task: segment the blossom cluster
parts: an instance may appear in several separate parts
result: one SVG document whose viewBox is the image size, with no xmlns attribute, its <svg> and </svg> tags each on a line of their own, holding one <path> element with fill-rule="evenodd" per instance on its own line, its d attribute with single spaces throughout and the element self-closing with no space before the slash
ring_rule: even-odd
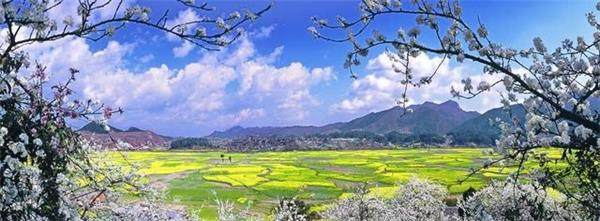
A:
<svg viewBox="0 0 600 221">
<path fill-rule="evenodd" d="M 472 196 L 467 199 L 463 199 L 459 204 L 460 209 L 466 213 L 464 215 L 467 220 L 585 220 L 585 217 L 577 207 L 571 206 L 565 203 L 566 197 L 562 194 L 558 192 L 550 192 L 538 186 L 530 184 L 517 184 L 510 180 L 506 182 L 495 182 L 479 191 L 475 192 Z"/>
<path fill-rule="evenodd" d="M 502 182 L 496 181 L 482 189 L 465 195 L 458 201 L 458 213 L 448 213 L 444 200 L 447 196 L 445 188 L 437 184 L 413 178 L 408 183 L 401 185 L 397 193 L 391 198 L 383 198 L 369 194 L 365 191 L 359 191 L 349 198 L 339 200 L 322 215 L 328 220 L 439 220 L 596 220 L 598 216 L 587 212 L 581 204 L 568 203 L 568 197 L 561 193 L 551 189 L 545 189 L 536 183 L 528 184 L 519 184 L 510 179 Z"/>
<path fill-rule="evenodd" d="M 368 194 L 368 190 L 363 188 L 358 190 L 352 197 L 340 200 L 324 213 L 325 218 L 331 220 L 350 220 L 348 221 L 359 220 L 442 220 L 444 217 L 444 211 L 447 207 L 444 201 L 447 195 L 446 189 L 439 185 L 425 180 L 415 179 L 411 179 L 408 183 L 401 185 L 394 197 L 390 199 L 384 199 L 374 196 Z"/>
</svg>

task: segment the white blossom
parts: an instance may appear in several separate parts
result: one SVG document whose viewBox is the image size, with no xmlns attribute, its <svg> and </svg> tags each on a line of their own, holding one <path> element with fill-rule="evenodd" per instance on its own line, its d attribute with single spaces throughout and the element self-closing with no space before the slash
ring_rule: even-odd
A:
<svg viewBox="0 0 600 221">
<path fill-rule="evenodd" d="M 319 34 L 318 33 L 317 29 L 315 27 L 311 26 L 312 27 L 308 27 L 307 30 L 307 31 L 313 35 L 313 36 L 318 37 Z"/>
<path fill-rule="evenodd" d="M 464 53 L 459 53 L 457 56 L 457 61 L 459 62 L 463 62 L 465 58 L 465 57 Z"/>
<path fill-rule="evenodd" d="M 533 40 L 534 46 L 537 51 L 541 53 L 545 53 L 547 50 L 543 43 L 542 39 L 539 37 L 535 37 Z"/>
<path fill-rule="evenodd" d="M 38 138 L 35 138 L 33 141 L 33 143 L 37 146 L 41 146 L 42 144 L 42 140 Z"/>
<path fill-rule="evenodd" d="M 22 132 L 19 136 L 19 138 L 24 144 L 28 144 L 29 142 L 29 136 L 27 134 L 23 133 Z"/>
<path fill-rule="evenodd" d="M 489 83 L 485 81 L 481 81 L 478 86 L 477 89 L 477 90 L 481 91 L 485 91 L 490 89 L 490 87 Z"/>
<path fill-rule="evenodd" d="M 323 214 L 327 220 L 346 220 L 350 221 L 367 220 L 388 220 L 392 221 L 409 220 L 441 220 L 445 219 L 444 214 L 445 206 L 444 199 L 447 195 L 445 188 L 439 185 L 426 181 L 413 178 L 408 183 L 401 185 L 395 196 L 390 199 L 382 199 L 368 194 L 368 190 L 360 189 L 350 198 L 339 200 Z"/>
<path fill-rule="evenodd" d="M 575 128 L 575 135 L 579 137 L 584 140 L 586 140 L 590 137 L 592 136 L 593 132 L 591 129 L 584 127 L 586 126 L 580 125 L 579 126 Z"/>
<path fill-rule="evenodd" d="M 479 26 L 477 30 L 478 34 L 479 37 L 486 38 L 488 34 L 487 29 L 486 30 L 485 26 L 481 25 L 482 26 Z"/>
<path fill-rule="evenodd" d="M 7 133 L 8 135 L 8 129 L 5 127 L 0 127 L 0 137 L 2 137 L 6 135 Z"/>
<path fill-rule="evenodd" d="M 468 199 L 459 202 L 459 207 L 463 210 L 466 215 L 465 220 L 573 220 L 571 219 L 579 220 L 576 211 L 571 210 L 562 206 L 562 204 L 552 197 L 544 190 L 528 184 L 524 185 L 516 185 L 510 180 L 504 183 L 498 182 L 494 182 L 489 186 L 477 192 Z"/>
<path fill-rule="evenodd" d="M 46 156 L 45 152 L 41 149 L 37 149 L 39 150 L 36 150 L 35 155 L 42 158 Z"/>
<path fill-rule="evenodd" d="M 196 30 L 196 36 L 201 37 L 206 36 L 206 28 L 202 27 L 198 27 Z"/>
<path fill-rule="evenodd" d="M 70 27 L 74 25 L 74 20 L 72 16 L 70 15 L 68 15 L 68 17 L 67 15 L 63 21 L 63 24 L 66 26 Z"/>
<path fill-rule="evenodd" d="M 215 23 L 218 28 L 223 29 L 228 29 L 229 27 L 221 17 L 219 17 L 217 18 Z"/>
<path fill-rule="evenodd" d="M 466 78 L 462 80 L 461 79 L 461 84 L 462 82 L 464 86 L 463 89 L 465 91 L 471 91 L 473 89 L 472 82 L 470 78 Z"/>
</svg>

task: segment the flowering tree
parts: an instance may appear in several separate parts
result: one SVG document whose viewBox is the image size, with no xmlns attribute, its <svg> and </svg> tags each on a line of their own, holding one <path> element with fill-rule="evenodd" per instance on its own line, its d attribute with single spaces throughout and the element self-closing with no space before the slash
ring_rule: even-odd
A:
<svg viewBox="0 0 600 221">
<path fill-rule="evenodd" d="M 533 47 L 519 50 L 493 42 L 485 26 L 480 22 L 473 25 L 462 18 L 462 9 L 457 1 L 442 0 L 434 2 L 422 0 L 412 0 L 410 4 L 404 6 L 401 1 L 385 0 L 363 0 L 360 5 L 361 16 L 351 21 L 339 16 L 335 22 L 314 18 L 315 26 L 308 29 L 317 38 L 335 42 L 348 42 L 353 46 L 346 59 L 345 66 L 350 69 L 353 77 L 358 77 L 351 68 L 360 64 L 361 57 L 367 56 L 370 50 L 377 47 L 386 47 L 388 56 L 394 64 L 394 71 L 403 77 L 404 93 L 400 94 L 399 104 L 404 106 L 408 100 L 407 88 L 427 85 L 434 80 L 437 71 L 416 80 L 409 66 L 412 59 L 422 53 L 442 55 L 443 61 L 454 59 L 458 62 L 469 62 L 483 66 L 482 75 L 497 79 L 491 82 L 482 81 L 475 84 L 469 77 L 461 81 L 465 85 L 461 90 L 453 88 L 451 93 L 458 98 L 471 98 L 497 87 L 503 87 L 502 102 L 506 107 L 515 103 L 524 103 L 527 110 L 526 123 L 508 122 L 502 125 L 502 135 L 495 150 L 505 156 L 496 163 L 510 159 L 520 161 L 517 177 L 525 160 L 533 154 L 532 150 L 542 147 L 553 146 L 563 149 L 562 159 L 570 165 L 566 168 L 558 169 L 548 166 L 548 157 L 536 156 L 541 160 L 540 180 L 542 184 L 556 187 L 600 216 L 600 143 L 600 112 L 591 108 L 590 104 L 600 98 L 600 32 L 596 32 L 587 40 L 581 36 L 575 40 L 565 39 L 559 47 L 552 51 L 548 49 L 540 38 L 533 38 Z M 401 26 L 393 36 L 387 36 L 372 27 L 381 16 L 398 16 L 415 17 L 416 25 L 406 31 Z M 600 30 L 600 25 L 591 11 L 587 16 L 588 23 L 596 30 Z M 433 44 L 421 40 L 421 34 L 433 36 Z"/>
<path fill-rule="evenodd" d="M 385 202 L 377 197 L 369 195 L 369 191 L 365 184 L 355 189 L 353 195 L 349 198 L 337 200 L 330 208 L 323 213 L 323 218 L 330 220 L 337 220 L 339 221 L 344 220 L 353 221 L 376 220 L 382 220 L 381 218 L 386 215 L 385 208 Z"/>
<path fill-rule="evenodd" d="M 69 100 L 73 92 L 69 87 L 79 70 L 71 69 L 69 79 L 58 85 L 48 86 L 48 74 L 43 64 L 33 64 L 23 50 L 23 46 L 62 39 L 68 37 L 79 37 L 96 41 L 112 35 L 129 24 L 135 24 L 166 32 L 208 50 L 216 50 L 229 44 L 240 36 L 244 24 L 261 16 L 270 6 L 256 12 L 246 11 L 243 15 L 236 11 L 225 17 L 214 17 L 206 16 L 196 20 L 171 25 L 168 10 L 153 19 L 148 8 L 139 6 L 126 7 L 123 1 L 80 0 L 77 4 L 77 14 L 63 16 L 63 20 L 58 20 L 53 17 L 63 5 L 72 2 L 60 1 L 16 0 L 11 1 L 0 1 L 0 35 L 4 38 L 0 45 L 0 146 L 0 216 L 5 220 L 73 220 L 97 218 L 99 214 L 130 214 L 122 217 L 140 217 L 129 211 L 112 210 L 110 205 L 119 205 L 109 201 L 118 190 L 142 191 L 138 185 L 138 177 L 116 165 L 101 161 L 93 157 L 90 147 L 73 131 L 65 123 L 68 118 L 104 121 L 120 110 L 107 107 L 93 101 Z M 201 13 L 214 10 L 206 4 L 196 4 L 192 1 L 178 0 L 186 7 Z M 144 214 L 148 217 L 164 217 L 148 214 Z M 159 210 L 149 209 L 146 211 L 155 212 Z"/>
<path fill-rule="evenodd" d="M 445 220 L 444 211 L 446 207 L 444 200 L 447 195 L 447 191 L 443 186 L 424 180 L 413 178 L 407 183 L 400 186 L 396 194 L 391 199 L 384 199 L 374 196 L 368 194 L 368 190 L 363 187 L 357 190 L 352 197 L 345 199 L 338 200 L 335 204 L 324 213 L 324 217 L 329 220 L 354 220 L 358 221 L 373 220 Z"/>
<path fill-rule="evenodd" d="M 313 220 L 315 215 L 311 213 L 308 205 L 303 201 L 299 200 L 295 198 L 284 198 L 280 199 L 278 204 L 274 210 L 274 221 L 304 221 Z"/>
<path fill-rule="evenodd" d="M 564 195 L 558 193 L 553 196 L 548 192 L 536 184 L 516 184 L 513 182 L 494 182 L 489 186 L 475 193 L 467 199 L 460 202 L 459 206 L 464 213 L 463 218 L 466 220 L 585 220 L 585 212 L 576 207 L 568 206 L 565 202 Z"/>
<path fill-rule="evenodd" d="M 216 198 L 215 201 L 217 205 L 217 214 L 218 220 L 223 221 L 248 221 L 261 220 L 261 217 L 256 214 L 252 213 L 249 206 L 245 208 L 241 209 L 237 208 L 233 202 L 227 201 L 223 201 Z"/>
<path fill-rule="evenodd" d="M 387 218 L 383 220 L 443 220 L 446 205 L 444 201 L 448 194 L 445 187 L 431 182 L 430 181 L 414 178 L 399 188 L 396 195 L 388 204 Z"/>
</svg>

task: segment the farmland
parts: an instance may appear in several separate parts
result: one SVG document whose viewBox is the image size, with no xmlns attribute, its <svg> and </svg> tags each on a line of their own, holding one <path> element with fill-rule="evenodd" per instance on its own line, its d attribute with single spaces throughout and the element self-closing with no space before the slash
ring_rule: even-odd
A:
<svg viewBox="0 0 600 221">
<path fill-rule="evenodd" d="M 458 182 L 469 174 L 470 169 L 479 167 L 484 160 L 499 156 L 486 154 L 487 149 L 471 148 L 439 148 L 431 149 L 329 151 L 270 152 L 250 153 L 195 152 L 182 151 L 146 152 L 139 151 L 131 152 L 114 152 L 110 154 L 114 160 L 140 165 L 141 173 L 148 174 L 154 185 L 167 191 L 167 198 L 171 204 L 185 206 L 190 212 L 199 213 L 203 217 L 212 217 L 216 216 L 215 199 L 226 200 L 234 202 L 241 207 L 248 207 L 254 212 L 267 215 L 280 197 L 297 197 L 321 208 L 333 200 L 350 193 L 354 187 L 362 183 L 368 183 L 373 194 L 390 195 L 395 191 L 395 184 L 404 182 L 413 177 L 425 178 L 446 186 L 451 195 L 457 196 L 469 187 L 480 188 L 493 179 L 504 177 L 517 168 L 511 167 L 502 168 L 496 167 L 488 168 L 476 174 L 465 182 Z M 534 167 L 531 161 L 529 166 Z"/>
</svg>

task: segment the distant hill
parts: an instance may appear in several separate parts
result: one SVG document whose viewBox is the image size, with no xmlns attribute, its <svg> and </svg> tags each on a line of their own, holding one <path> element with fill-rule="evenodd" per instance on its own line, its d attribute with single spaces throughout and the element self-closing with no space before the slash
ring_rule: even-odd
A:
<svg viewBox="0 0 600 221">
<path fill-rule="evenodd" d="M 522 125 L 525 121 L 526 110 L 522 104 L 512 105 L 509 112 L 503 108 L 492 109 L 482 114 L 472 111 L 465 111 L 455 102 L 450 100 L 442 103 L 425 102 L 421 104 L 408 106 L 409 112 L 400 107 L 394 107 L 383 111 L 370 113 L 347 122 L 341 122 L 318 126 L 253 127 L 246 127 L 236 126 L 224 131 L 216 131 L 205 137 L 184 137 L 174 138 L 157 134 L 151 131 L 133 127 L 124 130 L 111 126 L 109 132 L 105 131 L 102 126 L 96 123 L 89 123 L 78 130 L 83 136 L 108 148 L 115 147 L 113 139 L 123 141 L 131 145 L 130 149 L 158 148 L 187 149 L 193 148 L 200 149 L 223 148 L 242 151 L 255 150 L 267 150 L 318 149 L 353 148 L 357 149 L 375 147 L 382 147 L 394 145 L 411 146 L 435 146 L 456 145 L 479 146 L 493 146 L 500 135 L 499 122 L 505 122 L 512 123 L 512 118 L 516 118 Z M 600 98 L 589 98 L 591 111 L 600 111 Z"/>
<path fill-rule="evenodd" d="M 101 134 L 108 134 L 108 130 L 107 132 L 102 125 L 96 122 L 90 122 L 78 130 L 78 131 L 83 132 L 87 132 Z M 109 125 L 110 131 L 117 132 L 123 132 L 123 131 L 119 129 Z"/>
<path fill-rule="evenodd" d="M 525 121 L 526 112 L 524 106 L 520 104 L 512 105 L 509 110 L 503 108 L 503 107 L 490 110 L 480 116 L 464 122 L 452 130 L 449 134 L 453 137 L 454 143 L 459 145 L 478 144 L 487 145 L 491 146 L 495 144 L 495 140 L 499 138 L 501 132 L 500 130 L 498 121 L 512 124 L 512 119 L 515 118 L 520 122 L 521 126 Z"/>
<path fill-rule="evenodd" d="M 444 134 L 465 121 L 472 119 L 480 115 L 478 112 L 469 112 L 462 110 L 456 102 L 452 101 L 448 101 L 438 104 L 429 101 L 419 105 L 412 105 L 407 108 L 412 109 L 412 113 L 406 111 L 400 107 L 395 107 L 384 111 L 367 114 L 367 115 L 339 125 L 336 129 L 343 131 L 360 130 L 383 134 L 389 132 L 394 131 L 402 133 L 415 134 Z"/>
<path fill-rule="evenodd" d="M 300 136 L 320 133 L 324 131 L 322 127 L 310 126 L 298 126 L 276 127 L 247 127 L 247 128 L 236 126 L 224 131 L 215 131 L 207 137 L 222 138 L 240 138 L 252 136 Z"/>
<path fill-rule="evenodd" d="M 139 132 L 146 131 L 139 128 L 135 127 L 130 127 L 130 128 L 125 131 L 128 132 Z"/>
<path fill-rule="evenodd" d="M 94 143 L 102 145 L 105 148 L 122 148 L 116 146 L 114 141 L 121 141 L 127 143 L 132 146 L 127 149 L 154 149 L 167 148 L 169 147 L 169 143 L 172 138 L 160 135 L 148 130 L 143 130 L 135 127 L 131 127 L 125 131 L 109 125 L 111 131 L 106 131 L 101 125 L 95 122 L 90 122 L 78 130 L 77 131 L 85 138 Z"/>
<path fill-rule="evenodd" d="M 246 128 L 238 126 L 229 129 L 225 131 L 217 131 L 208 136 L 216 138 L 241 138 L 251 136 L 301 136 L 314 134 L 340 132 L 355 131 L 365 131 L 382 134 L 394 131 L 407 134 L 446 134 L 452 129 L 464 122 L 480 115 L 479 113 L 472 111 L 463 111 L 455 101 L 447 101 L 440 104 L 429 102 L 417 105 L 412 105 L 408 107 L 413 112 L 406 112 L 400 107 L 394 107 L 390 109 L 379 112 L 374 112 L 347 122 L 335 123 L 319 127 L 315 126 L 266 127 L 250 127 Z"/>
</svg>

